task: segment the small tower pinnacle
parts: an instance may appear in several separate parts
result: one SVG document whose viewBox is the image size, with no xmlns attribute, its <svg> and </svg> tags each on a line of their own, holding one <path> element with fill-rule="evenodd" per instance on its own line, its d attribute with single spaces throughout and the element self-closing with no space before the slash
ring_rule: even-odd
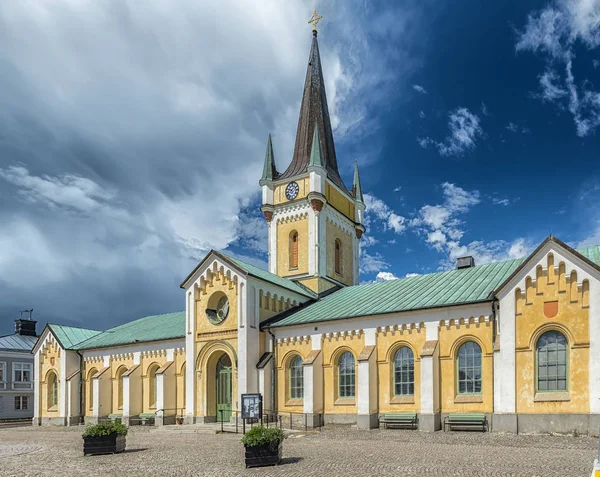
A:
<svg viewBox="0 0 600 477">
<path fill-rule="evenodd" d="M 311 151 L 308 167 L 315 166 L 324 167 L 323 157 L 320 139 L 317 120 L 315 124 L 312 142 Z"/>
<path fill-rule="evenodd" d="M 355 161 L 354 173 L 353 186 L 353 192 L 355 200 L 359 202 L 364 203 L 363 198 L 359 172 L 358 165 L 358 161 Z"/>
<path fill-rule="evenodd" d="M 277 176 L 277 172 L 275 164 L 271 135 L 269 133 L 267 147 L 264 164 L 263 173 L 261 181 L 270 181 L 274 180 Z"/>
</svg>

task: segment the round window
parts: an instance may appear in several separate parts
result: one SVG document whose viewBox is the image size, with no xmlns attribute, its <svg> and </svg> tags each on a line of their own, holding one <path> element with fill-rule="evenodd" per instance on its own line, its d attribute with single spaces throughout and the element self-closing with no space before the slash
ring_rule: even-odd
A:
<svg viewBox="0 0 600 477">
<path fill-rule="evenodd" d="M 218 300 L 214 308 L 211 307 L 206 310 L 207 318 L 214 324 L 218 324 L 222 322 L 227 318 L 229 310 L 229 302 L 227 296 L 223 295 Z"/>
</svg>

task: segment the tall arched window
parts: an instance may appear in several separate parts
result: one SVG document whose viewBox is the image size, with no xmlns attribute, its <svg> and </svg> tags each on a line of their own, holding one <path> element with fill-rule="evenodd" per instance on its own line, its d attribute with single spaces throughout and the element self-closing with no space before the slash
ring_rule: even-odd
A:
<svg viewBox="0 0 600 477">
<path fill-rule="evenodd" d="M 397 350 L 394 359 L 394 394 L 398 396 L 414 395 L 414 356 L 412 350 L 405 346 Z"/>
<path fill-rule="evenodd" d="M 116 379 L 117 377 L 117 384 L 118 390 L 117 388 L 118 400 L 118 409 L 122 409 L 123 407 L 123 376 L 127 369 L 124 365 L 117 370 Z"/>
<path fill-rule="evenodd" d="M 303 362 L 301 356 L 295 356 L 290 362 L 289 370 L 290 394 L 290 399 L 300 399 L 304 397 L 303 390 Z"/>
<path fill-rule="evenodd" d="M 54 371 L 50 371 L 47 381 L 47 406 L 49 409 L 54 408 L 58 406 L 58 395 L 59 391 L 58 388 L 58 381 L 56 373 Z"/>
<path fill-rule="evenodd" d="M 342 250 L 341 241 L 337 238 L 335 241 L 335 272 L 340 275 L 342 274 Z"/>
<path fill-rule="evenodd" d="M 153 408 L 156 407 L 158 391 L 157 389 L 157 385 L 156 372 L 158 371 L 159 367 L 156 363 L 150 367 L 148 372 L 149 380 L 149 407 Z"/>
<path fill-rule="evenodd" d="M 339 396 L 340 398 L 349 397 L 355 397 L 355 359 L 351 352 L 344 352 L 341 356 L 338 363 L 338 380 Z"/>
<path fill-rule="evenodd" d="M 289 269 L 298 268 L 298 232 L 294 230 L 290 233 L 289 242 Z"/>
<path fill-rule="evenodd" d="M 482 372 L 481 349 L 477 343 L 469 341 L 461 346 L 458 353 L 458 361 L 457 365 L 458 375 L 458 394 L 468 394 L 481 393 L 482 389 Z"/>
<path fill-rule="evenodd" d="M 537 390 L 542 392 L 547 391 L 567 391 L 567 341 L 564 335 L 556 331 L 548 331 L 539 338 L 536 345 L 537 373 Z"/>
<path fill-rule="evenodd" d="M 89 410 L 93 410 L 94 401 L 93 384 L 93 380 L 92 378 L 96 375 L 97 371 L 97 369 L 96 368 L 92 368 L 89 372 L 87 381 L 88 405 Z"/>
</svg>

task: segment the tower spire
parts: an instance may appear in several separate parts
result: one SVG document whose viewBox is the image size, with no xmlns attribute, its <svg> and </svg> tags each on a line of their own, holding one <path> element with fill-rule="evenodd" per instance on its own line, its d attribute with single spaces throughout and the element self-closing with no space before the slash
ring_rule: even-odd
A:
<svg viewBox="0 0 600 477">
<path fill-rule="evenodd" d="M 364 203 L 361 185 L 358 165 L 358 161 L 355 161 L 354 171 L 353 188 L 353 193 L 355 200 L 359 202 Z"/>
<path fill-rule="evenodd" d="M 318 123 L 315 121 L 313 137 L 312 141 L 311 152 L 308 167 L 315 166 L 324 167 L 322 150 L 320 140 L 319 134 Z"/>
<path fill-rule="evenodd" d="M 262 176 L 261 181 L 271 181 L 277 177 L 277 173 L 274 156 L 271 135 L 269 133 L 267 147 L 264 164 L 263 172 Z"/>
<path fill-rule="evenodd" d="M 316 34 L 313 35 L 304 88 L 292 161 L 284 173 L 279 178 L 283 179 L 297 176 L 307 172 L 313 144 L 314 132 L 314 125 L 317 125 L 322 154 L 322 161 L 326 170 L 328 179 L 344 191 L 347 191 L 339 173 L 329 113 L 322 70 L 318 43 Z M 319 16 L 312 15 L 317 22 Z"/>
</svg>

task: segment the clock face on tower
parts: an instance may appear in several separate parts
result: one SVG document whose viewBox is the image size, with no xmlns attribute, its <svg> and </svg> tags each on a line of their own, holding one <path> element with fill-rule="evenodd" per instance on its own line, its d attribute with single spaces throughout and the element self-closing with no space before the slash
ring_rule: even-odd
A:
<svg viewBox="0 0 600 477">
<path fill-rule="evenodd" d="M 288 200 L 292 200 L 296 198 L 298 194 L 299 190 L 299 185 L 294 181 L 288 184 L 285 191 L 286 196 Z"/>
</svg>

